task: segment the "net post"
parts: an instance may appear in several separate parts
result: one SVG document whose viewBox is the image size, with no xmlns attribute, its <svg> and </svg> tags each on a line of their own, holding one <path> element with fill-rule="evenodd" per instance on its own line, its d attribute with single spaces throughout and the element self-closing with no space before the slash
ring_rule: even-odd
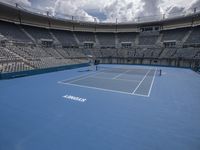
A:
<svg viewBox="0 0 200 150">
<path fill-rule="evenodd" d="M 159 76 L 162 76 L 162 69 L 159 69 Z"/>
</svg>

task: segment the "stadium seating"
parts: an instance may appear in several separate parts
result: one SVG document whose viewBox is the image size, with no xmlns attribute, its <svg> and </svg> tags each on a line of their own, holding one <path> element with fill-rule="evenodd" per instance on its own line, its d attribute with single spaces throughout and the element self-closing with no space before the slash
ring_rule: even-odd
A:
<svg viewBox="0 0 200 150">
<path fill-rule="evenodd" d="M 69 58 L 70 56 L 70 55 L 66 48 L 57 48 L 55 49 L 57 52 L 58 53 L 64 58 Z"/>
<path fill-rule="evenodd" d="M 165 48 L 163 52 L 161 53 L 160 58 L 173 58 L 177 50 L 176 48 Z"/>
<path fill-rule="evenodd" d="M 78 39 L 81 43 L 88 42 L 94 42 L 95 44 L 95 40 L 94 33 L 88 32 L 75 32 L 76 35 Z"/>
<path fill-rule="evenodd" d="M 55 30 L 51 30 L 52 32 L 62 45 L 62 46 L 67 47 L 77 46 L 78 44 L 75 39 L 73 33 L 74 32 L 69 31 Z"/>
<path fill-rule="evenodd" d="M 96 33 L 98 39 L 100 43 L 101 47 L 115 47 L 115 34 L 113 33 Z"/>
<path fill-rule="evenodd" d="M 32 40 L 22 31 L 20 26 L 16 24 L 12 23 L 4 22 L 5 21 L 0 21 L 0 34 L 1 34 L 6 38 L 9 40 L 17 41 L 22 42 L 32 42 Z"/>
<path fill-rule="evenodd" d="M 136 50 L 134 49 L 119 49 L 118 52 L 118 57 L 122 57 L 126 58 L 131 57 L 135 57 Z"/>
<path fill-rule="evenodd" d="M 117 50 L 115 49 L 111 49 L 107 48 L 109 49 L 101 49 L 102 58 L 103 57 L 117 57 L 118 55 L 117 54 Z"/>
<path fill-rule="evenodd" d="M 194 48 L 178 48 L 176 54 L 175 52 L 175 57 L 179 57 L 184 58 L 194 59 L 196 54 L 197 54 L 199 50 Z"/>
<path fill-rule="evenodd" d="M 158 36 L 140 36 L 139 41 L 139 45 L 155 45 L 158 39 Z"/>
<path fill-rule="evenodd" d="M 118 33 L 117 36 L 118 34 L 119 43 L 124 42 L 128 42 L 135 43 L 135 39 L 137 35 L 137 33 L 131 33 L 127 32 L 129 33 Z"/>
<path fill-rule="evenodd" d="M 26 31 L 37 41 L 42 39 L 46 39 L 53 40 L 53 38 L 49 32 L 49 30 L 44 28 L 35 27 L 29 26 L 24 26 L 23 24 L 22 28 Z"/>
<path fill-rule="evenodd" d="M 0 62 L 5 62 L 9 61 L 7 62 L 12 61 L 16 61 L 21 59 L 19 58 L 15 55 L 9 51 L 8 52 L 7 48 L 3 47 L 0 47 Z"/>
<path fill-rule="evenodd" d="M 161 32 L 163 35 L 163 37 L 161 41 L 163 42 L 164 41 L 182 41 L 187 32 L 189 32 L 189 28 L 179 28 L 181 29 L 166 30 Z"/>
<path fill-rule="evenodd" d="M 192 30 L 192 32 L 186 41 L 187 44 L 200 44 L 200 27 L 198 26 L 199 27 L 194 27 Z"/>
<path fill-rule="evenodd" d="M 8 63 L 1 63 L 0 66 L 1 66 L 0 69 L 1 67 L 0 72 L 2 73 L 6 73 L 17 72 L 29 70 L 34 69 L 23 62 L 10 62 Z"/>
<path fill-rule="evenodd" d="M 18 25 L 8 22 L 0 21 L 0 35 L 6 38 L 6 42 L 0 42 L 0 70 L 2 73 L 23 71 L 28 70 L 54 67 L 87 62 L 92 55 L 95 58 L 139 58 L 143 59 L 145 58 L 152 59 L 156 58 L 163 59 L 175 59 L 179 58 L 188 59 L 200 59 L 200 48 L 193 46 L 185 46 L 185 45 L 200 44 L 200 27 L 184 28 L 161 31 L 155 34 L 141 33 L 141 34 L 134 32 L 121 33 L 87 32 L 59 30 L 53 29 L 48 29 L 23 25 Z M 161 43 L 165 41 L 177 41 L 181 42 L 185 41 L 184 45 L 179 45 L 174 47 L 163 47 Z M 48 39 L 53 41 L 53 45 L 49 47 L 41 44 L 39 41 L 43 39 Z M 93 42 L 95 46 L 92 48 L 84 48 L 80 46 L 85 42 Z M 131 43 L 131 47 L 118 47 L 122 43 Z"/>
</svg>

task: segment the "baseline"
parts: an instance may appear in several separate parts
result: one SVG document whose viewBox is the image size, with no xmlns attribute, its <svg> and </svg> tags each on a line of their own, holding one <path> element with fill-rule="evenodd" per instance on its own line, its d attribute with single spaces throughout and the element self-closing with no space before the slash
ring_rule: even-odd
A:
<svg viewBox="0 0 200 150">
<path fill-rule="evenodd" d="M 144 97 L 149 97 L 146 95 L 138 94 L 134 94 L 127 92 L 120 91 L 107 89 L 100 88 L 87 86 L 83 85 L 68 83 L 62 83 L 64 82 L 60 83 L 61 84 L 74 86 L 78 87 L 91 89 L 95 90 L 99 90 L 107 92 L 119 93 L 119 94 L 134 95 Z"/>
</svg>

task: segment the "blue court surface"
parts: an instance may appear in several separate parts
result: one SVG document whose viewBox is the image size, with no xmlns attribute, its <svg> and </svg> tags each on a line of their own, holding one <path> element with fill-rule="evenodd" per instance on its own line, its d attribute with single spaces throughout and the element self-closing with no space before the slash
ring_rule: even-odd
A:
<svg viewBox="0 0 200 150">
<path fill-rule="evenodd" d="M 101 65 L 103 69 L 96 71 L 84 71 L 88 68 L 81 68 L 21 78 L 0 81 L 0 150 L 100 150 L 200 150 L 200 75 L 189 69 L 185 69 L 161 67 L 121 65 Z M 159 69 L 162 69 L 162 76 L 159 76 Z"/>
</svg>

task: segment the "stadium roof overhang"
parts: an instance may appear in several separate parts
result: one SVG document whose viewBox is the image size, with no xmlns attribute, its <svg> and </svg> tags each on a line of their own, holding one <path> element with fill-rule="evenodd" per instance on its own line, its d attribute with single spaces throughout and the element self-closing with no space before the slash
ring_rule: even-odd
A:
<svg viewBox="0 0 200 150">
<path fill-rule="evenodd" d="M 200 25 L 200 13 L 192 14 L 186 16 L 176 17 L 170 19 L 166 19 L 157 21 L 151 21 L 140 23 L 129 22 L 121 23 L 101 23 L 89 22 L 79 21 L 71 19 L 65 19 L 57 18 L 38 13 L 39 12 L 33 12 L 28 10 L 13 6 L 5 4 L 1 2 L 0 3 L 0 19 L 3 20 L 14 22 L 19 24 L 23 24 L 27 25 L 36 26 L 47 28 L 60 29 L 64 30 L 79 31 L 100 32 L 139 32 L 139 28 L 141 27 L 150 26 L 161 26 L 161 29 L 165 30 L 169 29 L 185 27 L 188 27 Z"/>
</svg>

